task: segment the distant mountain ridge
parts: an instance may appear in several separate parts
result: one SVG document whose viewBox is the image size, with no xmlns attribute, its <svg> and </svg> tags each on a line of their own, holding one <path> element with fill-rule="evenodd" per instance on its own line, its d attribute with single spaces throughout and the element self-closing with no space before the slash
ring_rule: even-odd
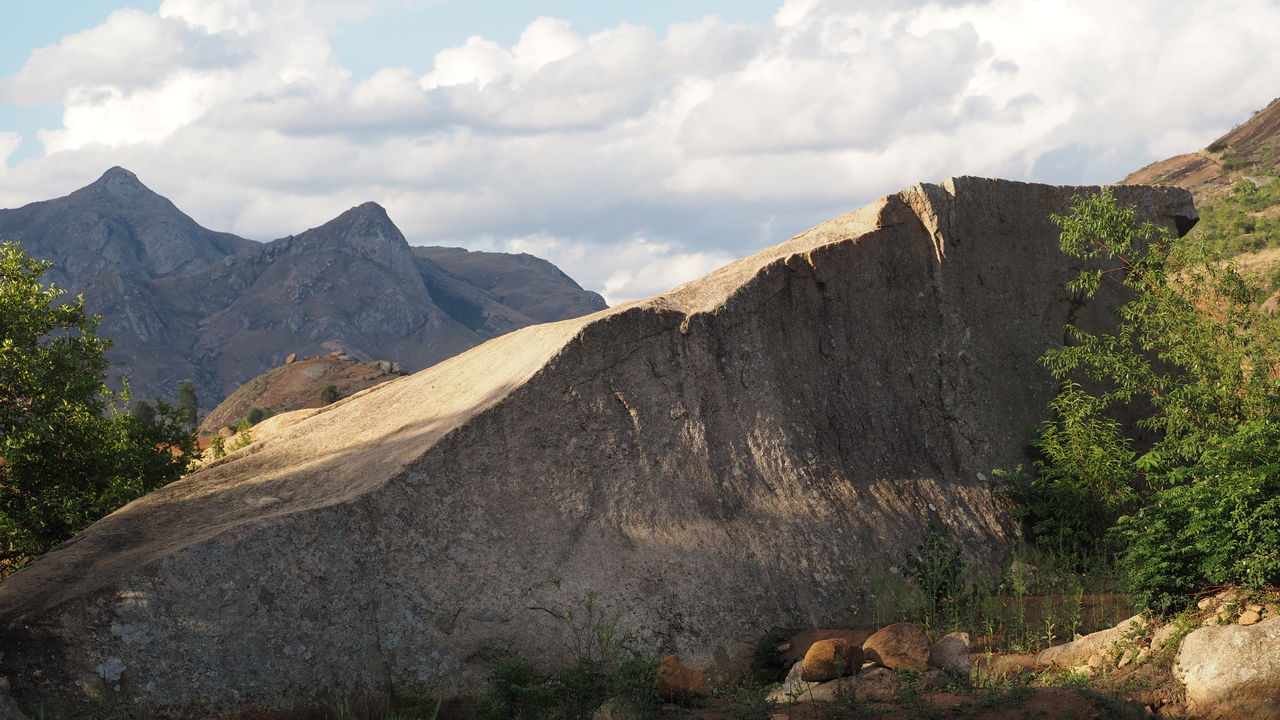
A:
<svg viewBox="0 0 1280 720">
<path fill-rule="evenodd" d="M 469 252 L 458 248 L 412 248 L 381 206 L 370 202 L 350 209 L 317 228 L 266 243 L 206 230 L 126 169 L 114 167 L 92 184 L 61 198 L 0 211 L 0 241 L 18 240 L 30 255 L 56 263 L 48 277 L 70 291 L 84 294 L 88 309 L 103 316 L 101 333 L 112 339 L 113 376 L 128 375 L 135 397 L 170 396 L 183 379 L 195 381 L 203 409 L 212 408 L 246 381 L 282 363 L 287 355 L 316 356 L 339 350 L 362 360 L 391 360 L 414 372 L 511 330 L 539 322 L 569 318 L 605 308 L 601 296 L 585 290 L 552 264 L 526 255 Z"/>
</svg>

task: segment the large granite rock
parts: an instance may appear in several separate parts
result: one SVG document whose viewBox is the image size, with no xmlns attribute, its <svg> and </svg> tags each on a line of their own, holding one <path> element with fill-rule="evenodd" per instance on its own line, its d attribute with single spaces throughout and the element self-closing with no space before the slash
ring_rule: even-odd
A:
<svg viewBox="0 0 1280 720">
<path fill-rule="evenodd" d="M 520 329 L 419 373 L 368 389 L 120 510 L 0 584 L 0 673 L 11 677 L 17 698 L 63 709 L 85 703 L 95 687 L 145 714 L 179 717 L 285 708 L 318 697 L 431 687 L 473 692 L 476 668 L 511 651 L 545 659 L 568 656 L 564 610 L 580 606 L 586 588 L 602 590 L 598 612 L 626 611 L 619 624 L 650 651 L 679 653 L 691 667 L 751 646 L 766 627 L 834 626 L 865 593 L 864 577 L 898 562 L 933 520 L 946 523 L 970 563 L 997 562 L 1014 524 L 989 471 L 1017 464 L 1056 384 L 1034 361 L 1046 347 L 1061 344 L 1066 320 L 1090 327 L 1110 321 L 1105 297 L 1083 306 L 1061 288 L 1073 273 L 1047 217 L 1086 190 L 962 177 L 902 191 L 660 296 L 580 318 Z M 1186 228 L 1196 216 L 1186 193 L 1173 188 L 1120 187 L 1115 194 L 1161 224 Z"/>
<path fill-rule="evenodd" d="M 1195 630 L 1184 638 L 1175 661 L 1175 674 L 1185 684 L 1188 709 L 1197 717 L 1206 720 L 1252 720 L 1258 718 L 1274 718 L 1280 716 L 1280 618 L 1275 618 L 1248 626 L 1233 624 L 1212 625 Z"/>
</svg>

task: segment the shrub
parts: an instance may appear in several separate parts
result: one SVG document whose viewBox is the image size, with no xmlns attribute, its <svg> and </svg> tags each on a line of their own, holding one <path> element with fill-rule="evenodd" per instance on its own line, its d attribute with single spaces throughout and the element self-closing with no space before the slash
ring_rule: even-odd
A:
<svg viewBox="0 0 1280 720">
<path fill-rule="evenodd" d="M 1121 568 L 1137 600 L 1155 609 L 1171 609 L 1200 587 L 1230 582 L 1251 585 L 1280 582 L 1280 366 L 1280 338 L 1275 319 L 1258 311 L 1255 292 L 1234 268 L 1197 244 L 1180 242 L 1148 223 L 1138 225 L 1133 208 L 1121 208 L 1105 190 L 1100 196 L 1076 198 L 1069 216 L 1053 218 L 1062 227 L 1061 249 L 1078 259 L 1104 262 L 1107 267 L 1082 271 L 1067 287 L 1089 298 L 1104 280 L 1124 283 L 1132 297 L 1116 309 L 1121 321 L 1113 333 L 1096 335 L 1068 325 L 1072 345 L 1046 352 L 1041 361 L 1064 383 L 1036 445 L 1044 454 L 1035 483 L 1049 496 L 1078 502 L 1076 513 L 1064 509 L 1056 525 L 1040 503 L 1042 536 L 1078 537 L 1116 518 L 1112 533 L 1122 551 Z M 1109 409 L 1141 402 L 1152 410 L 1137 423 L 1158 437 L 1149 451 L 1136 455 L 1120 425 L 1104 415 Z M 1089 393 L 1074 381 L 1078 376 L 1102 384 L 1106 389 Z"/>
<path fill-rule="evenodd" d="M 320 400 L 323 405 L 329 405 L 341 399 L 342 395 L 334 383 L 327 383 L 320 392 Z"/>
</svg>

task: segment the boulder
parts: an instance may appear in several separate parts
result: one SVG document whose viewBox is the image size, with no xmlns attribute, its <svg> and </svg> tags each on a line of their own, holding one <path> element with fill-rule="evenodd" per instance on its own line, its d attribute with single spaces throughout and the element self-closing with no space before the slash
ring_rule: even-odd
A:
<svg viewBox="0 0 1280 720">
<path fill-rule="evenodd" d="M 793 702 L 838 702 L 842 700 L 855 698 L 875 701 L 891 698 L 900 687 L 892 670 L 882 666 L 877 666 L 866 669 L 856 675 L 843 677 L 830 681 L 812 685 L 809 690 L 794 698 Z"/>
<path fill-rule="evenodd" d="M 855 673 L 860 669 L 863 659 L 863 650 L 846 638 L 832 638 L 814 642 L 806 653 L 801 663 L 802 669 L 801 679 L 807 682 L 820 682 Z"/>
<path fill-rule="evenodd" d="M 803 667 L 803 661 L 798 661 L 793 664 L 784 681 L 780 686 L 770 691 L 766 698 L 766 702 L 779 704 L 793 702 L 818 685 L 813 682 L 807 682 L 802 679 Z"/>
<path fill-rule="evenodd" d="M 952 632 L 942 637 L 929 648 L 928 666 L 942 670 L 949 674 L 968 677 L 970 669 L 970 641 L 969 634 L 965 632 Z"/>
<path fill-rule="evenodd" d="M 885 627 L 870 636 L 863 645 L 864 654 L 867 659 L 893 669 L 911 669 L 924 670 L 928 665 L 930 657 L 930 646 L 927 634 L 923 627 L 910 623 L 896 623 Z"/>
<path fill-rule="evenodd" d="M 838 629 L 826 628 L 824 629 L 809 629 L 798 632 L 791 636 L 785 644 L 785 648 L 779 650 L 784 665 L 789 667 L 794 663 L 802 660 L 810 647 L 817 641 L 835 638 L 843 638 L 860 648 L 865 641 L 871 635 L 869 631 L 861 629 Z"/>
<path fill-rule="evenodd" d="M 657 669 L 658 683 L 658 691 L 661 698 L 668 701 L 678 701 L 693 698 L 705 698 L 711 696 L 711 689 L 707 678 L 700 670 L 682 665 L 678 656 L 670 655 L 664 658 Z"/>
<path fill-rule="evenodd" d="M 1073 641 L 1049 648 L 1039 653 L 1037 659 L 1038 665 L 1062 668 L 1073 668 L 1090 662 L 1090 658 L 1100 658 L 1116 643 L 1122 640 L 1126 634 L 1140 626 L 1145 620 L 1142 615 L 1135 615 L 1108 629 L 1093 633 Z"/>
<path fill-rule="evenodd" d="M 1110 286 L 1084 305 L 1063 288 L 1077 264 L 1060 253 L 1050 213 L 1067 211 L 1072 196 L 1098 190 L 969 178 L 905 189 L 666 293 L 583 317 L 518 329 L 418 373 L 346 399 L 132 503 L 0 583 L 0 673 L 12 678 L 18 701 L 69 717 L 92 700 L 79 681 L 113 657 L 121 668 L 119 698 L 138 714 L 176 718 L 282 712 L 322 696 L 381 695 L 387 687 L 473 694 L 489 659 L 511 653 L 553 662 L 572 659 L 564 615 L 599 588 L 599 607 L 646 650 L 679 654 L 690 666 L 705 667 L 720 644 L 729 655 L 754 646 L 762 628 L 836 626 L 866 594 L 847 580 L 884 572 L 936 522 L 946 524 L 966 561 L 998 563 L 1017 528 L 990 468 L 1016 466 L 1059 385 L 1035 359 L 1062 341 L 1065 321 L 1098 331 L 1114 324 Z M 1185 228 L 1196 215 L 1186 192 L 1176 188 L 1116 187 L 1119 201 L 1138 205 L 1140 219 Z"/>
<path fill-rule="evenodd" d="M 1229 624 L 1200 628 L 1187 635 L 1183 640 L 1175 661 L 1175 674 L 1185 685 L 1188 708 L 1196 718 L 1207 720 L 1240 720 L 1277 717 L 1280 707 L 1280 617 L 1248 626 Z"/>
</svg>

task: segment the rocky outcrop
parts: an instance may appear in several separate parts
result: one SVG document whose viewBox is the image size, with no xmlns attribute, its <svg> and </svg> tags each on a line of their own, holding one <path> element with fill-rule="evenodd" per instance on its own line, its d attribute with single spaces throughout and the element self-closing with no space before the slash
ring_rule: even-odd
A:
<svg viewBox="0 0 1280 720">
<path fill-rule="evenodd" d="M 679 654 L 693 668 L 752 645 L 764 627 L 832 627 L 864 596 L 863 579 L 900 561 L 902 549 L 917 546 L 930 522 L 946 524 L 970 564 L 996 562 L 1012 531 L 1012 520 L 989 471 L 1017 464 L 1056 384 L 1034 361 L 1046 347 L 1061 344 L 1066 320 L 1092 328 L 1111 321 L 1104 296 L 1083 306 L 1061 288 L 1073 274 L 1048 217 L 1085 190 L 962 177 L 897 193 L 660 296 L 580 318 L 523 328 L 418 373 L 368 389 L 116 512 L 0 584 L 0 673 L 15 679 L 15 695 L 55 708 L 82 704 L 106 667 L 131 708 L 177 717 L 277 709 L 326 692 L 345 696 L 394 688 L 474 689 L 475 670 L 505 653 L 567 657 L 564 615 L 590 587 L 643 647 Z M 1196 214 L 1183 190 L 1120 186 L 1115 195 L 1165 226 L 1188 226 Z"/>
<path fill-rule="evenodd" d="M 255 378 L 241 386 L 205 417 L 201 424 L 201 431 L 215 432 L 239 422 L 255 408 L 267 409 L 276 413 L 324 406 L 321 395 L 326 385 L 333 384 L 341 397 L 346 397 L 360 391 L 406 374 L 397 365 L 389 361 L 361 362 L 350 356 L 336 353 L 298 360 L 292 353 L 294 359 Z"/>
<path fill-rule="evenodd" d="M 135 398 L 171 397 L 181 381 L 194 381 L 203 410 L 209 410 L 250 379 L 282 364 L 290 350 L 310 357 L 340 350 L 364 361 L 388 359 L 416 371 L 503 333 L 535 323 L 583 315 L 606 307 L 599 295 L 584 290 L 547 261 L 522 254 L 474 253 L 458 248 L 412 248 L 381 206 L 367 202 L 314 229 L 265 244 L 205 229 L 126 170 L 114 167 L 92 184 L 65 197 L 0 212 L 0 241 L 19 240 L 30 255 L 55 262 L 47 278 L 74 293 L 84 293 L 88 310 L 103 316 L 101 333 L 115 343 L 108 354 L 114 376 L 128 375 Z"/>
<path fill-rule="evenodd" d="M 1248 625 L 1236 624 L 1211 625 L 1191 632 L 1183 640 L 1175 662 L 1175 673 L 1185 685 L 1187 704 L 1194 717 L 1206 720 L 1240 720 L 1275 717 L 1280 713 L 1280 617 Z"/>
</svg>

